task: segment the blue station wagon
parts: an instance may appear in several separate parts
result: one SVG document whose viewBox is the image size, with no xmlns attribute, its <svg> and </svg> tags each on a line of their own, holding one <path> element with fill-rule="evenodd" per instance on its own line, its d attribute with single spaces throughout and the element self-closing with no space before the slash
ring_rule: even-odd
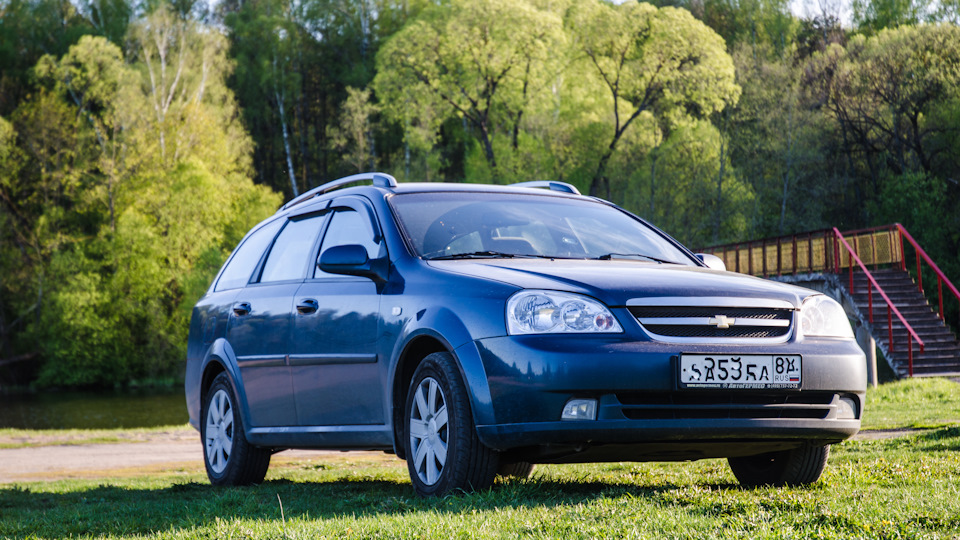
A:
<svg viewBox="0 0 960 540">
<path fill-rule="evenodd" d="M 508 186 L 396 182 L 389 174 L 369 173 L 333 181 L 290 201 L 246 235 L 193 310 L 188 346 L 185 387 L 191 424 L 200 431 L 208 477 L 216 485 L 261 483 L 273 453 L 286 449 L 383 450 L 406 460 L 415 492 L 427 496 L 487 488 L 499 476 L 527 476 L 536 463 L 624 461 L 681 461 L 725 457 L 741 485 L 800 485 L 815 482 L 823 471 L 830 446 L 858 432 L 865 397 L 865 362 L 841 305 L 818 292 L 725 271 L 719 258 L 695 254 L 641 218 L 561 182 L 527 182 Z"/>
</svg>

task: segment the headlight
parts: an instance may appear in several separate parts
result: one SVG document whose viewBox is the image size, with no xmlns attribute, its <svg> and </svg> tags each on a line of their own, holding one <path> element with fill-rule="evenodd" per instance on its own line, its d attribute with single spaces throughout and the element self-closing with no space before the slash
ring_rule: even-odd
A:
<svg viewBox="0 0 960 540">
<path fill-rule="evenodd" d="M 507 332 L 512 335 L 525 334 L 558 333 L 620 333 L 622 329 L 617 321 L 606 307 L 597 301 L 581 295 L 539 290 L 525 290 L 514 294 L 507 302 Z"/>
<path fill-rule="evenodd" d="M 801 323 L 801 331 L 804 336 L 854 338 L 851 326 L 842 307 L 835 301 L 824 295 L 816 295 L 808 298 L 803 302 L 800 315 Z"/>
</svg>

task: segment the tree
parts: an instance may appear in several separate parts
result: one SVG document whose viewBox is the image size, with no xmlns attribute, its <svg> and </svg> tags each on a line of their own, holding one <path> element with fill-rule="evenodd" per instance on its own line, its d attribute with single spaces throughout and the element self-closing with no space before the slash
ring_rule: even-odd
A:
<svg viewBox="0 0 960 540">
<path fill-rule="evenodd" d="M 30 72 L 40 57 L 46 54 L 60 56 L 83 35 L 95 31 L 69 0 L 0 0 L 0 115 L 9 115 L 26 98 L 30 88 Z"/>
<path fill-rule="evenodd" d="M 363 172 L 366 168 L 375 169 L 375 164 L 370 150 L 371 132 L 371 117 L 377 113 L 379 108 L 370 102 L 370 90 L 362 90 L 348 87 L 348 96 L 344 103 L 336 126 L 328 126 L 328 137 L 336 150 L 343 153 L 347 162 L 351 164 L 358 173 Z"/>
<path fill-rule="evenodd" d="M 134 18 L 135 5 L 129 0 L 83 0 L 77 2 L 78 8 L 85 18 L 95 30 L 97 34 L 105 37 L 118 46 L 122 46 L 128 27 Z"/>
<path fill-rule="evenodd" d="M 212 122 L 238 135 L 240 127 L 236 122 L 234 99 L 225 86 L 225 80 L 232 67 L 226 56 L 227 43 L 223 36 L 212 28 L 200 26 L 197 22 L 177 18 L 168 6 L 162 5 L 156 11 L 132 27 L 130 34 L 130 54 L 143 74 L 142 78 L 149 116 L 149 125 L 159 148 L 161 166 L 170 166 L 199 153 L 205 153 L 205 160 L 212 164 L 216 173 L 227 173 L 248 170 L 249 162 L 245 155 L 248 148 L 214 148 L 205 146 L 199 135 L 205 132 L 204 127 Z M 242 141 L 245 137 L 230 138 L 231 143 Z M 221 113 L 218 118 L 210 118 L 210 113 Z M 214 107 L 203 107 L 207 103 Z"/>
<path fill-rule="evenodd" d="M 795 63 L 796 53 L 790 52 L 783 58 L 764 54 L 756 55 L 752 47 L 743 44 L 734 53 L 738 84 L 743 88 L 743 93 L 722 129 L 731 137 L 732 159 L 755 193 L 755 210 L 751 212 L 751 232 L 757 238 L 825 227 L 831 224 L 824 221 L 826 210 L 843 199 L 842 193 L 830 192 L 841 183 L 833 181 L 833 175 L 838 174 L 834 161 L 828 158 L 824 148 L 833 135 L 820 113 L 809 108 L 803 99 L 802 66 Z"/>
<path fill-rule="evenodd" d="M 687 9 L 699 20 L 723 37 L 730 49 L 742 44 L 780 54 L 792 43 L 798 29 L 798 22 L 791 12 L 789 2 L 785 0 L 657 0 L 650 3 L 659 7 L 679 7 Z"/>
<path fill-rule="evenodd" d="M 549 60 L 556 52 L 562 39 L 561 21 L 556 15 L 536 9 L 525 2 L 519 3 L 502 0 L 453 0 L 449 6 L 440 6 L 424 11 L 419 18 L 409 23 L 386 43 L 377 56 L 377 74 L 373 83 L 379 98 L 387 102 L 412 104 L 411 111 L 436 110 L 435 118 L 459 117 L 472 129 L 495 179 L 499 176 L 493 140 L 497 133 L 509 133 L 515 145 L 519 139 L 519 123 L 534 94 L 543 88 L 552 64 Z M 414 121 L 408 117 L 400 117 L 400 122 Z M 398 109 L 389 107 L 388 112 L 398 114 Z"/>
<path fill-rule="evenodd" d="M 860 30 L 870 34 L 874 34 L 884 29 L 891 29 L 903 26 L 915 25 L 926 19 L 927 15 L 930 11 L 931 0 L 853 0 L 852 4 L 853 12 L 853 21 Z"/>
<path fill-rule="evenodd" d="M 891 170 L 895 175 L 918 170 L 933 175 L 946 171 L 957 171 L 957 159 L 950 151 L 952 141 L 956 140 L 958 129 L 953 118 L 960 104 L 960 74 L 955 67 L 960 64 L 960 28 L 952 25 L 925 25 L 883 31 L 873 37 L 857 36 L 843 49 L 836 46 L 811 60 L 806 82 L 812 97 L 831 114 L 842 131 L 847 153 L 862 157 L 872 183 L 871 191 L 876 194 L 883 170 Z"/>
<path fill-rule="evenodd" d="M 594 0 L 577 3 L 569 12 L 567 22 L 573 33 L 583 60 L 590 63 L 608 91 L 611 99 L 613 128 L 607 147 L 601 155 L 590 184 L 590 194 L 609 196 L 609 181 L 606 175 L 607 165 L 625 132 L 640 114 L 648 110 L 669 123 L 683 116 L 706 117 L 737 101 L 740 91 L 734 80 L 733 64 L 720 37 L 684 10 L 669 7 L 658 9 L 648 4 L 632 3 L 613 5 Z"/>
<path fill-rule="evenodd" d="M 14 225 L 11 235 L 2 234 L 0 252 L 13 259 L 0 284 L 0 330 L 14 352 L 26 351 L 43 359 L 38 385 L 109 385 L 134 379 L 176 376 L 181 362 L 190 307 L 245 230 L 277 208 L 278 196 L 250 182 L 249 153 L 252 144 L 238 123 L 236 106 L 224 83 L 229 67 L 221 40 L 160 11 L 141 22 L 128 43 L 144 63 L 127 63 L 117 47 L 102 37 L 84 37 L 61 57 L 42 57 L 35 70 L 41 85 L 34 97 L 19 106 L 13 116 L 17 146 L 23 149 L 25 165 L 12 177 L 3 179 L 1 221 Z M 0 135 L 8 148 L 11 138 Z"/>
<path fill-rule="evenodd" d="M 121 49 L 102 37 L 85 36 L 58 61 L 50 56 L 42 57 L 35 70 L 40 77 L 52 80 L 54 89 L 69 99 L 89 124 L 99 149 L 97 165 L 104 178 L 110 226 L 115 229 L 115 197 L 118 186 L 138 171 L 144 154 L 137 151 L 132 136 L 136 133 L 139 111 L 144 103 L 136 90 L 138 75 L 124 63 Z"/>
</svg>

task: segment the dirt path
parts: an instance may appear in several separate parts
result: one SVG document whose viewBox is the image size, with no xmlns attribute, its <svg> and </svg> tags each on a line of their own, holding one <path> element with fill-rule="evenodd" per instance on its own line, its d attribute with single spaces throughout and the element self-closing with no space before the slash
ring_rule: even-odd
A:
<svg viewBox="0 0 960 540">
<path fill-rule="evenodd" d="M 97 478 L 154 474 L 175 471 L 187 473 L 203 473 L 202 447 L 198 435 L 190 429 L 170 432 L 143 433 L 117 436 L 122 442 L 100 443 L 95 444 L 66 440 L 67 444 L 59 444 L 53 440 L 17 441 L 21 444 L 41 444 L 42 446 L 0 449 L 0 484 L 39 481 L 48 481 L 70 478 Z M 275 455 L 272 462 L 338 459 L 344 452 L 290 450 Z M 913 434 L 916 430 L 897 429 L 864 431 L 856 436 L 855 440 L 871 440 L 898 437 Z M 0 440 L 0 443 L 10 444 L 13 440 Z M 384 456 L 378 452 L 370 452 L 371 455 Z"/>
<path fill-rule="evenodd" d="M 0 484 L 39 481 L 49 481 L 71 478 L 98 478 L 132 476 L 177 471 L 188 473 L 202 473 L 204 469 L 202 449 L 199 435 L 190 429 L 171 432 L 143 433 L 118 437 L 124 441 L 128 439 L 133 442 L 87 443 L 80 441 L 65 441 L 69 444 L 59 444 L 50 440 L 15 441 L 19 444 L 37 444 L 42 445 L 20 448 L 0 448 Z M 326 460 L 343 455 L 343 452 L 295 450 L 289 450 L 274 455 L 273 462 L 315 460 Z M 0 443 L 12 444 L 13 440 L 0 440 Z M 371 454 L 384 455 L 378 452 Z"/>
</svg>

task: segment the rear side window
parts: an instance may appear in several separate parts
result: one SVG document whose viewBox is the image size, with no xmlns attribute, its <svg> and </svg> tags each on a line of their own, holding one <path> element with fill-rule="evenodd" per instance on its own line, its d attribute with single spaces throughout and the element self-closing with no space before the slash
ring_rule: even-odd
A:
<svg viewBox="0 0 960 540">
<path fill-rule="evenodd" d="M 250 235 L 235 251 L 221 275 L 214 290 L 221 291 L 245 286 L 249 281 L 252 274 L 260 260 L 263 253 L 274 237 L 277 231 L 283 223 L 283 220 L 276 220 L 259 229 Z"/>
<path fill-rule="evenodd" d="M 312 248 L 322 226 L 325 216 L 314 216 L 289 222 L 277 238 L 264 265 L 260 280 L 261 283 L 298 279 L 303 279 L 308 259 L 312 259 Z"/>
</svg>

